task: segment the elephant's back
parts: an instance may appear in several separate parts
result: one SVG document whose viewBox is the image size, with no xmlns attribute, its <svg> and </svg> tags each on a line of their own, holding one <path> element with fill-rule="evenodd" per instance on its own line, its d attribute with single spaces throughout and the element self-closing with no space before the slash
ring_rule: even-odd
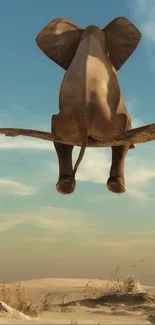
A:
<svg viewBox="0 0 155 325">
<path fill-rule="evenodd" d="M 64 108 L 66 109 L 70 107 L 70 109 L 81 106 L 84 110 L 92 103 L 94 98 L 98 98 L 98 101 L 101 102 L 107 101 L 109 106 L 112 111 L 115 110 L 119 101 L 120 91 L 117 77 L 117 73 L 112 65 L 110 60 L 103 48 L 100 40 L 95 37 L 90 35 L 89 37 L 81 41 L 75 56 L 72 61 L 68 69 L 65 74 L 61 85 L 59 98 L 60 110 Z"/>
<path fill-rule="evenodd" d="M 74 117 L 76 121 L 75 124 L 79 121 L 84 121 L 86 116 L 87 122 L 87 126 L 89 135 L 101 137 L 106 140 L 109 137 L 113 137 L 124 128 L 124 118 L 121 117 L 117 119 L 117 110 L 119 105 L 121 94 L 116 71 L 112 65 L 109 58 L 103 49 L 99 40 L 91 36 L 81 41 L 74 58 L 64 76 L 61 86 L 59 100 L 60 110 L 63 115 Z"/>
<path fill-rule="evenodd" d="M 75 56 L 64 76 L 61 85 L 59 97 L 59 102 L 60 110 L 73 110 L 77 108 L 82 105 L 83 108 L 85 108 L 86 96 L 86 70 L 87 50 L 87 46 L 85 46 L 85 43 L 81 42 L 78 48 Z"/>
</svg>

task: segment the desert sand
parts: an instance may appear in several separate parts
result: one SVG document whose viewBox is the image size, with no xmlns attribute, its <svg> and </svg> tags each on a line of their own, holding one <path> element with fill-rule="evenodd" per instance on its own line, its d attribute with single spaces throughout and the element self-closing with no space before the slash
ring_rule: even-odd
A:
<svg viewBox="0 0 155 325">
<path fill-rule="evenodd" d="M 10 309 L 4 303 L 4 310 L 0 307 L 0 323 L 3 324 L 125 324 L 155 324 L 155 319 L 153 323 L 153 313 L 155 316 L 155 287 L 143 287 L 144 293 L 139 292 L 139 293 L 121 296 L 116 294 L 110 295 L 112 296 L 107 295 L 99 297 L 95 296 L 94 291 L 89 293 L 89 296 L 93 294 L 93 298 L 88 297 L 88 289 L 87 292 L 87 297 L 85 296 L 88 282 L 96 285 L 92 288 L 98 287 L 102 287 L 102 280 L 80 279 L 64 279 L 51 278 L 47 279 L 41 279 L 21 282 L 21 285 L 27 293 L 29 297 L 39 304 L 40 298 L 50 293 L 50 301 L 52 301 L 52 306 L 48 311 L 44 311 L 35 318 L 34 317 L 26 316 Z M 7 285 L 12 288 L 17 287 L 18 283 L 12 283 Z"/>
</svg>

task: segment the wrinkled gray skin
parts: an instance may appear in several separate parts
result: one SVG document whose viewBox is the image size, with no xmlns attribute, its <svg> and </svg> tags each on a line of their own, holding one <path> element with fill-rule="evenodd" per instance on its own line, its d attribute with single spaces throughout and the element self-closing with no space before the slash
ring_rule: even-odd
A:
<svg viewBox="0 0 155 325">
<path fill-rule="evenodd" d="M 99 141 L 104 141 L 118 137 L 124 132 L 132 128 L 131 119 L 126 109 L 121 91 L 119 85 L 117 71 L 134 51 L 140 41 L 141 35 L 137 28 L 126 19 L 121 17 L 114 20 L 102 30 L 95 26 L 89 26 L 84 30 L 79 26 L 67 20 L 61 19 L 56 19 L 46 26 L 38 36 L 36 40 L 38 45 L 47 56 L 66 70 L 61 86 L 59 98 L 59 113 L 52 116 L 52 132 L 57 136 L 65 140 L 78 141 L 82 142 L 80 153 L 74 169 L 72 165 L 72 154 L 73 146 L 64 144 L 54 143 L 58 158 L 59 164 L 59 179 L 56 187 L 59 192 L 63 194 L 67 194 L 72 193 L 75 189 L 75 175 L 78 167 L 83 157 L 88 140 L 88 136 Z M 112 147 L 112 161 L 109 178 L 108 177 L 107 186 L 109 190 L 115 193 L 125 193 L 124 165 L 126 155 L 129 148 L 134 148 L 134 145 L 130 146 L 126 146 Z"/>
</svg>

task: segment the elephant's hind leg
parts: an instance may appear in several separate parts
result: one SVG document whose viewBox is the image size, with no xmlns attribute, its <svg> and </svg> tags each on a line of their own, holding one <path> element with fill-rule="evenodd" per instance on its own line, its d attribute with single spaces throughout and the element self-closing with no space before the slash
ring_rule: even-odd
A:
<svg viewBox="0 0 155 325">
<path fill-rule="evenodd" d="M 71 145 L 62 144 L 54 142 L 54 146 L 57 154 L 59 166 L 59 178 L 57 183 L 56 186 L 57 191 L 62 194 L 71 194 L 73 191 L 74 193 L 76 183 L 75 182 L 75 177 L 72 176 L 73 172 L 72 159 L 72 154 L 73 146 Z M 54 121 L 54 115 L 52 118 L 52 132 L 55 133 L 55 129 L 54 125 L 56 121 Z"/>
<path fill-rule="evenodd" d="M 125 184 L 124 171 L 125 160 L 129 147 L 130 146 L 120 146 L 116 147 L 112 147 L 112 162 L 110 172 L 110 176 L 107 182 L 107 186 L 110 191 L 116 193 L 120 194 L 126 192 Z"/>
</svg>

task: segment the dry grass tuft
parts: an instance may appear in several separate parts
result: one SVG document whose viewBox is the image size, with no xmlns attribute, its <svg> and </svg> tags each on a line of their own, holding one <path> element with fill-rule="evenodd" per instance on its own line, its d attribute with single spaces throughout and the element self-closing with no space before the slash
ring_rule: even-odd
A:
<svg viewBox="0 0 155 325">
<path fill-rule="evenodd" d="M 85 298 L 97 298 L 101 297 L 105 295 L 124 294 L 128 294 L 143 293 L 145 292 L 143 288 L 138 280 L 136 280 L 134 276 L 130 276 L 123 280 L 116 279 L 104 280 L 96 281 L 98 282 L 93 281 L 89 281 L 86 285 L 83 292 Z"/>
<path fill-rule="evenodd" d="M 38 315 L 39 309 L 37 305 L 31 300 L 27 297 L 26 291 L 22 288 L 20 282 L 16 288 L 11 288 L 4 283 L 4 284 L 0 286 L 0 300 L 4 302 L 10 306 L 11 307 L 25 314 L 30 316 L 35 317 Z"/>
<path fill-rule="evenodd" d="M 21 283 L 19 282 L 16 288 L 11 287 L 10 288 L 8 284 L 0 284 L 0 301 L 4 302 L 8 305 L 16 310 L 21 312 L 27 315 L 32 317 L 36 317 L 40 314 L 45 311 L 64 312 L 64 313 L 72 311 L 72 308 L 65 306 L 64 300 L 67 295 L 66 293 L 56 304 L 55 304 L 52 297 L 52 293 L 50 293 L 50 292 L 46 294 L 40 299 L 40 303 L 36 303 L 33 301 L 29 299 L 25 290 L 21 287 Z"/>
</svg>

